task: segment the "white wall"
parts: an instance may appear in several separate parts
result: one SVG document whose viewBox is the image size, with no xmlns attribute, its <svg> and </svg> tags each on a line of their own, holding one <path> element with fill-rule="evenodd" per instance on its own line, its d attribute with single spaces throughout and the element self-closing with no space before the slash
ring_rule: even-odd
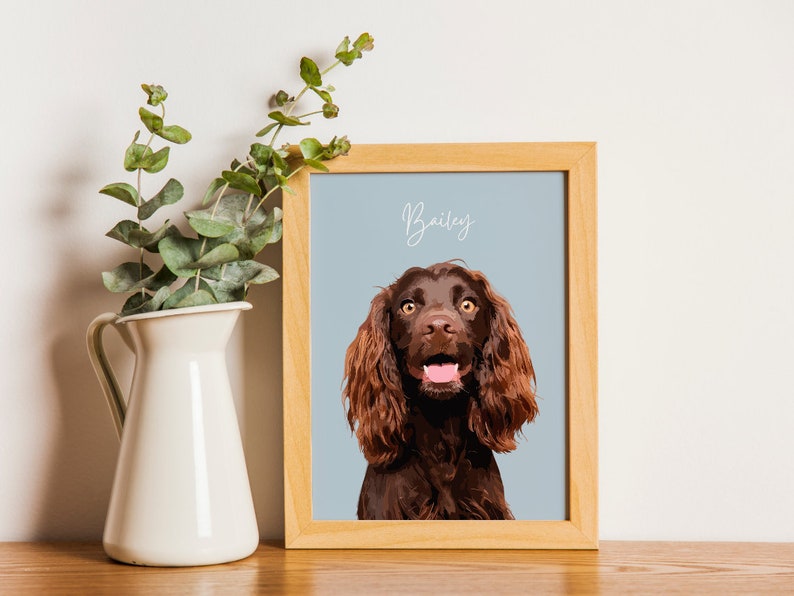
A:
<svg viewBox="0 0 794 596">
<path fill-rule="evenodd" d="M 269 92 L 296 84 L 294 68 L 300 55 L 320 56 L 347 34 L 371 31 L 377 49 L 354 67 L 334 74 L 343 117 L 315 133 L 345 132 L 357 143 L 597 140 L 599 150 L 600 489 L 602 539 L 794 540 L 794 365 L 794 164 L 794 4 L 788 0 L 697 0 L 569 2 L 526 1 L 325 2 L 71 1 L 17 2 L 4 8 L 0 34 L 2 128 L 0 256 L 4 257 L 0 315 L 0 540 L 97 539 L 101 534 L 117 447 L 111 423 L 85 355 L 83 333 L 93 315 L 120 306 L 102 287 L 97 273 L 123 260 L 123 248 L 102 236 L 125 213 L 122 205 L 95 192 L 106 183 L 124 179 L 120 158 L 135 129 L 141 82 L 158 82 L 170 90 L 169 115 L 194 133 L 194 142 L 175 150 L 169 172 L 184 182 L 195 204 L 208 181 L 235 156 L 241 156 L 264 121 Z M 263 537 L 282 535 L 279 283 L 252 292 L 255 307 L 237 337 L 236 383 L 252 482 Z"/>
</svg>

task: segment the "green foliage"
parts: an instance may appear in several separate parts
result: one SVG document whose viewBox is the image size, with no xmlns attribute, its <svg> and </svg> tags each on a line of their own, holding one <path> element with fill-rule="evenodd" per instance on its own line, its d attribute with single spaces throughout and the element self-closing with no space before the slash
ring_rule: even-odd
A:
<svg viewBox="0 0 794 596">
<path fill-rule="evenodd" d="M 321 171 L 329 171 L 324 162 L 349 153 L 350 143 L 346 136 L 334 137 L 325 145 L 313 136 L 298 141 L 299 152 L 290 150 L 289 144 L 278 146 L 276 142 L 283 129 L 311 125 L 311 116 L 320 115 L 327 119 L 337 118 L 340 109 L 333 101 L 334 86 L 323 83 L 326 75 L 340 64 L 349 66 L 373 48 L 373 37 L 364 32 L 352 44 L 347 36 L 334 51 L 335 62 L 323 70 L 310 57 L 300 59 L 299 76 L 304 85 L 296 95 L 280 89 L 272 98 L 276 106 L 267 116 L 269 122 L 255 134 L 257 138 L 269 137 L 268 142 L 254 142 L 243 160 L 232 160 L 231 166 L 211 181 L 203 196 L 201 209 L 186 211 L 184 215 L 193 237 L 186 236 L 167 220 L 151 232 L 141 224 L 162 209 L 183 199 L 184 187 L 177 179 L 170 178 L 159 191 L 147 199 L 142 192 L 143 175 L 160 173 L 169 163 L 171 146 L 154 147 L 157 141 L 180 145 L 189 142 L 192 137 L 188 129 L 166 122 L 165 103 L 169 95 L 161 85 L 140 85 L 147 97 L 146 105 L 159 111 L 139 107 L 138 117 L 149 137 L 141 143 L 141 131 L 136 131 L 122 158 L 124 170 L 136 173 L 137 184 L 118 182 L 106 185 L 99 192 L 135 208 L 135 219 L 125 219 L 116 224 L 106 235 L 136 250 L 139 260 L 124 263 L 102 275 L 104 285 L 110 292 L 130 294 L 120 311 L 122 315 L 167 309 L 244 300 L 251 285 L 267 283 L 280 277 L 275 269 L 254 259 L 267 245 L 279 242 L 282 236 L 282 211 L 276 207 L 266 209 L 265 201 L 276 191 L 292 192 L 288 179 L 306 167 Z M 299 115 L 292 113 L 309 90 L 321 103 L 318 109 Z M 155 272 L 145 259 L 147 253 L 158 253 L 163 265 Z"/>
</svg>

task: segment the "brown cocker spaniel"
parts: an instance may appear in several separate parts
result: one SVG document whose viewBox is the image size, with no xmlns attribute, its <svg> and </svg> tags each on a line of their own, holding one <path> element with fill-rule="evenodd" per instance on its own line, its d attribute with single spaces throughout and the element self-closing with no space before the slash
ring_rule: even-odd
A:
<svg viewBox="0 0 794 596">
<path fill-rule="evenodd" d="M 516 449 L 516 436 L 524 424 L 533 420 L 537 413 L 534 370 L 529 353 L 507 301 L 492 290 L 484 274 L 447 262 L 424 268 L 411 268 L 372 300 L 370 313 L 346 352 L 344 398 L 349 423 L 368 462 L 358 504 L 358 519 L 514 519 L 505 500 L 502 480 L 493 453 Z"/>
</svg>

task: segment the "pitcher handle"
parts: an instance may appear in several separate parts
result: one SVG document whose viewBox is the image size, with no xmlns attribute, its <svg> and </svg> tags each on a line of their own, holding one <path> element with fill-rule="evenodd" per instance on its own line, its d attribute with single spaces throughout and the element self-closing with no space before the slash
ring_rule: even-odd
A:
<svg viewBox="0 0 794 596">
<path fill-rule="evenodd" d="M 123 394 L 119 387 L 118 383 L 104 348 L 102 340 L 102 334 L 107 325 L 113 325 L 119 316 L 113 313 L 103 313 L 95 318 L 89 325 L 86 338 L 89 357 L 110 409 L 118 437 L 120 440 L 126 413 L 126 402 Z"/>
</svg>

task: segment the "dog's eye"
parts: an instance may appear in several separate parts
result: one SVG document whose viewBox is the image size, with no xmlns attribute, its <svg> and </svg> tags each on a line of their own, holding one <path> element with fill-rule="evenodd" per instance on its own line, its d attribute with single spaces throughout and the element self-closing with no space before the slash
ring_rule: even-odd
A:
<svg viewBox="0 0 794 596">
<path fill-rule="evenodd" d="M 401 302 L 400 310 L 405 314 L 411 315 L 416 309 L 416 305 L 413 300 L 408 299 Z"/>
<path fill-rule="evenodd" d="M 460 309 L 465 313 L 471 313 L 475 311 L 477 307 L 476 302 L 472 299 L 464 299 L 460 305 Z"/>
</svg>

